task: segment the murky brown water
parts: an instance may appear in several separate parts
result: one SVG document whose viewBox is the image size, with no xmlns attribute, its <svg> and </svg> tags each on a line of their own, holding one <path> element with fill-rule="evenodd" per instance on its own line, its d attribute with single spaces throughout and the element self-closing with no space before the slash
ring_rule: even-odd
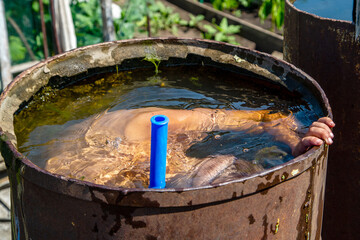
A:
<svg viewBox="0 0 360 240">
<path fill-rule="evenodd" d="M 261 110 L 283 116 L 289 115 L 288 122 L 296 121 L 302 126 L 296 130 L 302 132 L 304 128 L 319 117 L 310 104 L 278 86 L 272 86 L 261 81 L 211 67 L 188 66 L 163 68 L 160 74 L 155 77 L 152 70 L 146 69 L 97 75 L 61 89 L 46 88 L 18 113 L 15 118 L 15 130 L 17 135 L 19 150 L 36 164 L 52 172 L 69 177 L 111 186 L 134 187 L 148 187 L 150 142 L 148 137 L 135 142 L 121 132 L 121 123 L 126 122 L 126 118 L 116 120 L 117 113 L 127 109 L 147 109 L 153 107 L 159 107 L 163 109 L 182 109 L 189 110 L 197 108 L 237 110 Z M 230 180 L 272 167 L 292 159 L 290 148 L 265 131 L 259 131 L 256 124 L 245 130 L 204 126 L 197 129 L 185 128 L 180 131 L 170 131 L 168 143 L 167 170 L 168 187 L 181 187 L 198 186 Z"/>
</svg>

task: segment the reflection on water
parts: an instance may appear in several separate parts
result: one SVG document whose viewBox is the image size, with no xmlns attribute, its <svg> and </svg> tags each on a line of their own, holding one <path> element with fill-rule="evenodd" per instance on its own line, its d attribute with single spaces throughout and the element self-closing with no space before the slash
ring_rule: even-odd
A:
<svg viewBox="0 0 360 240">
<path fill-rule="evenodd" d="M 111 114 L 123 109 L 135 109 L 151 107 L 158 107 L 170 109 L 190 109 L 199 108 L 245 110 L 268 110 L 274 113 L 281 112 L 287 115 L 290 108 L 295 119 L 306 127 L 319 117 L 310 104 L 278 86 L 265 86 L 258 80 L 210 67 L 167 67 L 154 79 L 152 70 L 135 70 L 131 72 L 109 73 L 89 78 L 62 89 L 46 88 L 15 117 L 15 130 L 17 135 L 19 150 L 38 166 L 61 175 L 111 186 L 136 187 L 148 187 L 150 141 L 146 140 L 139 142 L 129 141 L 120 134 L 116 134 L 116 126 L 112 126 L 108 133 L 94 130 L 96 122 L 101 121 L 105 115 Z M 167 174 L 168 186 L 182 187 L 221 182 L 247 175 L 285 162 L 291 159 L 290 148 L 282 143 L 275 141 L 271 135 L 265 132 L 213 129 L 177 132 L 169 136 L 167 160 Z M 213 169 L 213 177 L 203 171 L 209 168 Z M 104 128 L 111 126 L 104 123 Z"/>
</svg>

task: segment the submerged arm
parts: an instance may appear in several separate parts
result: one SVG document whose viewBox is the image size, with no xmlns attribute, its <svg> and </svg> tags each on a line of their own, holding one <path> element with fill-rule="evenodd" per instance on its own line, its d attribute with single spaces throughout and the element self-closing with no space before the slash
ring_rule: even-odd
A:
<svg viewBox="0 0 360 240">
<path fill-rule="evenodd" d="M 145 108 L 126 110 L 119 110 L 115 112 L 107 113 L 92 126 L 94 133 L 102 134 L 106 136 L 122 136 L 129 141 L 145 141 L 150 139 L 150 118 L 155 115 L 162 114 L 169 117 L 169 134 L 183 133 L 187 131 L 198 131 L 207 132 L 217 130 L 225 130 L 246 131 L 250 133 L 260 133 L 265 131 L 274 136 L 277 141 L 283 142 L 291 147 L 294 156 L 297 156 L 305 152 L 309 147 L 321 145 L 324 141 L 328 144 L 332 144 L 333 135 L 330 128 L 336 126 L 330 118 L 322 118 L 312 124 L 303 139 L 295 131 L 297 124 L 292 116 L 287 116 L 281 113 L 271 113 L 271 110 L 258 110 L 254 111 L 199 108 L 191 110 L 181 110 L 157 108 L 152 107 L 150 108 Z"/>
<path fill-rule="evenodd" d="M 252 111 L 212 109 L 204 108 L 198 108 L 191 110 L 182 110 L 168 109 L 149 107 L 151 108 L 143 108 L 127 110 L 120 110 L 107 113 L 92 126 L 92 131 L 108 136 L 123 136 L 129 141 L 145 141 L 150 139 L 150 118 L 155 115 L 166 115 L 169 119 L 169 134 L 183 133 L 189 131 L 196 131 L 207 132 L 215 130 L 232 130 L 243 131 L 251 129 L 261 128 L 260 126 L 262 121 L 273 118 L 276 119 L 284 117 L 282 114 L 269 114 L 269 110 Z"/>
</svg>

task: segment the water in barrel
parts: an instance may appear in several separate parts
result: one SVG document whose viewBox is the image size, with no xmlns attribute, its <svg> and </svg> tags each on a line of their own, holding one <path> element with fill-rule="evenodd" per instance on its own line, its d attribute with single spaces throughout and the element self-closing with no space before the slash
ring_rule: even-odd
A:
<svg viewBox="0 0 360 240">
<path fill-rule="evenodd" d="M 355 4 L 356 0 L 341 0 L 343 1 L 335 0 L 297 0 L 292 4 L 300 10 L 322 17 L 327 18 L 335 19 L 337 20 L 354 21 L 355 8 Z"/>
<path fill-rule="evenodd" d="M 15 128 L 19 150 L 37 165 L 51 172 L 68 177 L 104 185 L 134 188 L 145 188 L 149 185 L 150 117 L 156 114 L 164 114 L 170 118 L 169 127 L 166 178 L 168 187 L 194 187 L 220 183 L 246 176 L 284 163 L 292 159 L 291 144 L 310 124 L 321 116 L 314 106 L 280 84 L 275 84 L 260 78 L 207 66 L 177 66 L 165 67 L 156 75 L 152 69 L 134 69 L 130 71 L 119 71 L 116 67 L 85 76 L 74 77 L 71 85 L 61 86 L 61 79 L 51 80 L 49 85 L 41 89 L 29 102 L 25 103 L 15 116 Z"/>
</svg>

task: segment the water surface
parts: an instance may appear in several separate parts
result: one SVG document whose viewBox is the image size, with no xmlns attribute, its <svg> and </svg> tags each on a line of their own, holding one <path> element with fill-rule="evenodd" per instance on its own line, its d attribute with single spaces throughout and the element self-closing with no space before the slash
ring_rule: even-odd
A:
<svg viewBox="0 0 360 240">
<path fill-rule="evenodd" d="M 321 17 L 334 19 L 339 20 L 343 20 L 353 22 L 353 0 L 340 0 L 342 1 L 336 0 L 296 0 L 293 4 L 295 7 L 301 10 Z"/>
<path fill-rule="evenodd" d="M 196 66 L 164 67 L 159 74 L 155 76 L 152 69 L 140 69 L 129 71 L 103 73 L 85 78 L 65 88 L 44 87 L 15 117 L 15 127 L 19 150 L 37 165 L 50 171 L 69 177 L 112 186 L 135 187 L 146 187 L 148 183 L 149 159 L 150 144 L 136 144 L 127 142 L 119 136 L 103 134 L 87 134 L 99 117 L 119 110 L 155 107 L 170 109 L 191 109 L 200 108 L 238 110 L 269 110 L 273 113 L 279 113 L 294 117 L 304 129 L 297 129 L 302 131 L 321 115 L 312 105 L 281 86 L 270 84 L 261 80 L 212 67 Z M 198 165 L 205 159 L 214 162 L 214 156 L 224 156 L 218 160 L 231 165 L 226 176 L 243 176 L 284 163 L 293 158 L 290 148 L 283 143 L 274 140 L 273 136 L 265 132 L 223 131 L 222 130 L 177 133 L 169 137 L 167 179 L 173 180 L 196 170 Z"/>
</svg>

